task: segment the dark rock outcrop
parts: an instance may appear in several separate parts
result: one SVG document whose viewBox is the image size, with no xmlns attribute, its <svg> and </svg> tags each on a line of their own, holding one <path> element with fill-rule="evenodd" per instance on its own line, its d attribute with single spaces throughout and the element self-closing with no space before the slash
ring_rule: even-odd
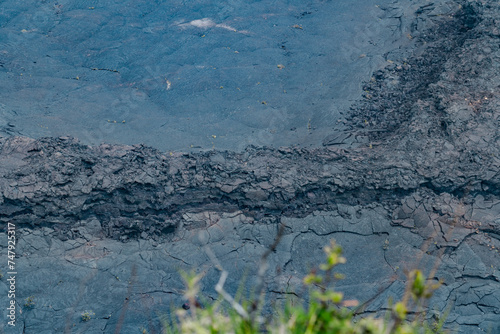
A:
<svg viewBox="0 0 500 334">
<path fill-rule="evenodd" d="M 500 141 L 500 64 L 500 5 L 494 1 L 452 2 L 462 7 L 451 16 L 443 18 L 421 40 L 421 49 L 410 59 L 392 62 L 366 85 L 366 97 L 351 114 L 352 130 L 326 138 L 323 148 L 309 149 L 286 147 L 277 149 L 250 147 L 241 153 L 212 151 L 197 153 L 162 152 L 143 146 L 103 145 L 91 148 L 71 138 L 47 138 L 36 140 L 22 137 L 0 138 L 0 221 L 14 223 L 19 231 L 19 262 L 26 268 L 37 268 L 40 282 L 48 281 L 46 269 L 60 266 L 57 277 L 45 291 L 21 281 L 19 285 L 43 301 L 32 310 L 26 311 L 22 319 L 28 327 L 72 331 L 82 305 L 95 305 L 97 320 L 80 326 L 107 333 L 119 327 L 126 333 L 139 327 L 158 328 L 160 321 L 153 314 L 173 300 L 181 306 L 182 284 L 176 269 L 198 267 L 207 274 L 203 292 L 209 299 L 217 296 L 212 290 L 218 276 L 201 247 L 210 247 L 224 265 L 230 266 L 235 280 L 228 283 L 228 290 L 235 291 L 244 268 L 251 267 L 277 235 L 276 220 L 288 226 L 279 246 L 269 259 L 271 269 L 266 280 L 268 295 L 277 300 L 300 288 L 300 278 L 322 258 L 320 247 L 333 237 L 344 247 L 349 262 L 343 270 L 348 278 L 338 286 L 346 294 L 366 302 L 361 312 L 366 315 L 386 310 L 388 297 L 403 293 L 406 269 L 418 266 L 434 273 L 432 279 L 444 281 L 429 306 L 429 318 L 451 306 L 446 326 L 464 333 L 498 332 L 500 319 Z M 50 315 L 50 322 L 39 322 Z"/>
</svg>

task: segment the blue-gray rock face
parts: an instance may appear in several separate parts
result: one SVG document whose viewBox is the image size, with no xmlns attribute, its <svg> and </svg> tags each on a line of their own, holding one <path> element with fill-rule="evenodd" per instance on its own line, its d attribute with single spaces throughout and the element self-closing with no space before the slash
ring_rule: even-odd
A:
<svg viewBox="0 0 500 334">
<path fill-rule="evenodd" d="M 439 0 L 432 3 L 408 0 L 359 0 L 353 5 L 351 0 L 319 1 L 238 1 L 222 3 L 214 0 L 166 1 L 123 1 L 101 0 L 98 4 L 75 1 L 55 2 L 30 0 L 20 1 L 3 1 L 0 17 L 0 134 L 27 136 L 32 138 L 65 136 L 70 134 L 85 144 L 143 144 L 163 150 L 191 151 L 211 149 L 242 151 L 249 145 L 261 146 L 320 145 L 326 133 L 343 125 L 344 115 L 352 103 L 361 97 L 361 85 L 375 71 L 390 61 L 396 61 L 408 56 L 435 21 L 457 11 L 459 4 L 454 1 Z"/>
<path fill-rule="evenodd" d="M 87 146 L 70 137 L 32 139 L 25 137 L 0 138 L 0 219 L 2 226 L 1 256 L 6 260 L 8 223 L 16 225 L 16 325 L 12 328 L 2 321 L 0 329 L 8 333 L 114 333 L 159 332 L 177 308 L 182 307 L 184 286 L 179 270 L 205 273 L 199 299 L 210 301 L 218 297 L 213 288 L 220 277 L 210 254 L 230 273 L 225 289 L 234 295 L 244 277 L 248 288 L 256 283 L 259 259 L 277 237 L 280 223 L 285 226 L 278 247 L 269 255 L 265 284 L 269 306 L 292 294 L 305 297 L 301 279 L 325 258 L 322 249 L 332 238 L 343 246 L 348 263 L 338 268 L 347 277 L 336 285 L 348 299 L 360 300 L 359 315 L 381 313 L 388 308 L 388 298 L 399 299 L 404 293 L 407 271 L 417 267 L 444 283 L 427 305 L 429 319 L 449 311 L 446 326 L 461 333 L 500 332 L 500 138 L 498 132 L 500 116 L 500 49 L 499 4 L 493 1 L 451 1 L 446 4 L 455 10 L 434 20 L 418 38 L 414 53 L 395 60 L 365 83 L 365 97 L 353 106 L 344 129 L 324 137 L 322 148 L 307 149 L 290 146 L 278 148 L 248 147 L 240 152 L 216 150 L 190 153 L 164 152 L 141 145 L 113 145 Z M 0 296 L 8 295 L 7 270 L 2 268 L 4 276 L 0 281 Z M 422 6 L 417 18 L 432 10 L 446 7 Z M 25 300 L 33 295 L 32 305 Z"/>
</svg>

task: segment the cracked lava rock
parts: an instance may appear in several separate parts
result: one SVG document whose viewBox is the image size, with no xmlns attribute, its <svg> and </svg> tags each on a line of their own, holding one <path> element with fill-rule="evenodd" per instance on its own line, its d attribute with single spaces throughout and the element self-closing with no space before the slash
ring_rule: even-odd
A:
<svg viewBox="0 0 500 334">
<path fill-rule="evenodd" d="M 269 301 L 283 300 L 291 293 L 301 296 L 301 279 L 323 259 L 322 248 L 332 237 L 343 247 L 348 263 L 338 268 L 347 277 L 336 285 L 349 299 L 357 299 L 363 304 L 362 315 L 386 311 L 389 299 L 403 296 L 407 271 L 417 267 L 428 273 L 435 267 L 433 279 L 444 282 L 427 305 L 429 319 L 450 310 L 445 327 L 463 333 L 500 332 L 500 69 L 500 5 L 494 1 L 459 1 L 460 10 L 441 20 L 421 40 L 421 47 L 405 60 L 394 61 L 376 73 L 365 85 L 365 98 L 351 109 L 351 128 L 326 137 L 321 148 L 280 147 L 249 147 L 240 153 L 215 150 L 197 153 L 165 153 L 146 146 L 109 145 L 87 146 L 70 137 L 32 139 L 25 137 L 0 137 L 0 220 L 5 231 L 8 222 L 17 225 L 17 271 L 27 273 L 18 278 L 19 301 L 34 295 L 35 307 L 23 309 L 18 318 L 27 332 L 133 332 L 141 328 L 159 331 L 162 319 L 182 304 L 183 283 L 178 269 L 204 271 L 201 293 L 207 300 L 218 298 L 214 288 L 220 275 L 205 252 L 208 247 L 230 273 L 225 289 L 235 294 L 243 276 L 250 285 L 256 278 L 258 259 L 277 237 L 279 221 L 285 225 L 285 232 L 275 251 L 270 255 L 265 287 Z M 86 309 L 96 314 L 90 322 L 79 321 Z M 0 280 L 0 294 L 7 295 L 6 279 Z"/>
</svg>

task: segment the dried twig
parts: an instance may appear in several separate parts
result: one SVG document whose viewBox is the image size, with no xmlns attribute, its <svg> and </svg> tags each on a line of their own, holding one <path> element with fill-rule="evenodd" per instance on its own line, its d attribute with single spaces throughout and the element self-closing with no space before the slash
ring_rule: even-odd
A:
<svg viewBox="0 0 500 334">
<path fill-rule="evenodd" d="M 256 291 L 258 298 L 258 302 L 256 306 L 251 310 L 250 317 L 252 324 L 255 320 L 257 312 L 264 303 L 264 282 L 265 284 L 264 276 L 269 266 L 267 259 L 270 254 L 275 251 L 284 233 L 285 229 L 285 224 L 281 223 L 281 219 L 282 218 L 278 217 L 279 223 L 279 229 L 276 238 L 274 242 L 264 253 L 261 257 L 259 264 L 259 269 L 257 275 Z"/>
<path fill-rule="evenodd" d="M 277 248 L 285 229 L 285 225 L 280 222 L 280 225 L 276 239 L 263 254 L 259 262 L 259 267 L 257 277 L 256 291 L 258 296 L 258 302 L 254 304 L 250 313 L 245 310 L 241 304 L 237 303 L 234 299 L 228 292 L 224 290 L 224 285 L 229 273 L 223 268 L 223 267 L 209 246 L 205 246 L 204 249 L 207 255 L 218 270 L 221 271 L 221 275 L 215 289 L 231 306 L 243 319 L 248 320 L 253 324 L 256 320 L 260 322 L 261 318 L 257 318 L 257 312 L 264 301 L 264 276 L 269 266 L 267 260 L 268 256 Z"/>
<path fill-rule="evenodd" d="M 210 248 L 207 245 L 204 249 L 207 255 L 211 260 L 215 266 L 221 273 L 220 279 L 215 287 L 215 289 L 231 306 L 242 318 L 247 320 L 250 319 L 248 312 L 238 303 L 234 299 L 228 292 L 224 290 L 224 285 L 226 280 L 228 276 L 228 272 L 224 269 Z"/>
</svg>

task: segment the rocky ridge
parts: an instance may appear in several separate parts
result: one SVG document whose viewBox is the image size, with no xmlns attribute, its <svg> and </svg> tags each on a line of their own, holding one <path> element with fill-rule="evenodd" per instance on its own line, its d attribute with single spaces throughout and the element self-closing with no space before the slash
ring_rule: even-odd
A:
<svg viewBox="0 0 500 334">
<path fill-rule="evenodd" d="M 24 288 L 44 300 L 40 306 L 22 316 L 26 327 L 36 330 L 57 326 L 69 332 L 72 327 L 86 326 L 97 332 L 120 328 L 130 332 L 140 323 L 152 330 L 158 320 L 143 321 L 141 310 L 146 306 L 153 310 L 181 297 L 182 286 L 173 268 L 202 266 L 207 260 L 201 248 L 209 245 L 224 263 L 233 263 L 235 273 L 252 264 L 277 234 L 276 223 L 278 219 L 288 227 L 279 249 L 269 260 L 273 270 L 267 278 L 269 296 L 282 299 L 290 288 L 297 289 L 311 259 L 321 259 L 321 246 L 332 237 L 345 247 L 349 263 L 344 270 L 348 278 L 339 289 L 367 303 L 360 313 L 369 314 L 386 309 L 387 296 L 397 296 L 404 288 L 405 275 L 402 269 L 418 265 L 428 269 L 439 264 L 434 278 L 445 282 L 430 304 L 429 316 L 451 307 L 447 327 L 466 333 L 498 332 L 500 308 L 500 258 L 498 252 L 500 245 L 500 142 L 499 129 L 500 5 L 492 1 L 463 1 L 458 12 L 443 19 L 427 36 L 422 36 L 422 48 L 410 59 L 392 62 L 366 85 L 365 100 L 351 113 L 352 130 L 325 139 L 323 148 L 307 149 L 287 146 L 279 149 L 250 147 L 241 153 L 210 151 L 199 153 L 162 152 L 143 146 L 103 145 L 91 148 L 67 137 L 34 140 L 22 137 L 0 138 L 0 221 L 15 223 L 20 232 L 21 261 L 41 269 L 57 265 L 57 255 L 71 268 L 78 268 L 92 296 L 98 294 L 97 280 L 119 285 L 97 300 L 98 305 L 108 305 L 106 300 L 123 301 L 121 306 L 112 305 L 110 315 L 101 309 L 96 322 L 76 325 L 80 304 L 92 302 L 90 297 L 68 298 L 83 282 L 51 283 L 47 293 L 26 283 Z M 208 265 L 204 293 L 213 299 L 217 272 Z M 119 272 L 127 277 L 128 285 L 108 282 Z M 136 265 L 155 277 L 150 280 L 133 272 Z M 67 301 L 50 301 L 49 293 L 71 299 Z M 62 282 L 72 281 L 71 274 L 60 272 Z M 39 321 L 50 314 L 54 318 L 50 324 Z M 143 305 L 128 306 L 128 300 L 139 300 Z M 238 274 L 228 286 L 236 290 Z M 125 262 L 127 257 L 135 259 L 134 265 Z M 132 315 L 124 322 L 124 314 Z"/>
</svg>

